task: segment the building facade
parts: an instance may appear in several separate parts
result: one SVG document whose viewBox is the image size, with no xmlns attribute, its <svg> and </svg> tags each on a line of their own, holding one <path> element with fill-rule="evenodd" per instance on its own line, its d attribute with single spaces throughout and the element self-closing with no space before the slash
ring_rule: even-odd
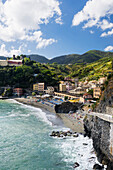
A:
<svg viewBox="0 0 113 170">
<path fill-rule="evenodd" d="M 52 95 L 54 92 L 54 87 L 50 86 L 48 86 L 46 92 L 48 94 Z"/>
<path fill-rule="evenodd" d="M 45 92 L 44 91 L 44 83 L 35 83 L 37 84 L 33 84 L 33 91 Z"/>
<path fill-rule="evenodd" d="M 66 92 L 66 84 L 59 84 L 59 91 L 64 92 Z"/>
<path fill-rule="evenodd" d="M 97 87 L 93 89 L 93 97 L 95 98 L 99 98 L 101 94 L 101 88 L 99 87 Z"/>
<path fill-rule="evenodd" d="M 0 66 L 21 66 L 22 64 L 22 60 L 0 60 Z"/>
<path fill-rule="evenodd" d="M 18 96 L 22 96 L 23 94 L 23 89 L 21 88 L 14 88 L 13 90 L 13 94 Z"/>
</svg>

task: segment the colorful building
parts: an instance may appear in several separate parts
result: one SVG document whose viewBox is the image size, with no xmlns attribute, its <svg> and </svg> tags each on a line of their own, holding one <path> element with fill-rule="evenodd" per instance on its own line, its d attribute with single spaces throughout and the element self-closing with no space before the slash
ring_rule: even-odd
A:
<svg viewBox="0 0 113 170">
<path fill-rule="evenodd" d="M 93 89 L 93 97 L 95 98 L 99 98 L 101 94 L 101 88 L 99 87 L 97 87 Z"/>
<path fill-rule="evenodd" d="M 44 91 L 44 83 L 35 83 L 37 84 L 33 84 L 33 91 L 45 92 Z"/>
<path fill-rule="evenodd" d="M 52 95 L 54 92 L 54 87 L 50 86 L 48 86 L 46 92 L 48 94 Z"/>
<path fill-rule="evenodd" d="M 66 92 L 66 84 L 59 84 L 59 91 L 62 92 Z"/>
<path fill-rule="evenodd" d="M 21 66 L 22 64 L 22 60 L 0 60 L 0 66 Z"/>
<path fill-rule="evenodd" d="M 23 89 L 21 88 L 14 88 L 13 90 L 13 94 L 18 96 L 22 96 L 23 94 Z"/>
</svg>

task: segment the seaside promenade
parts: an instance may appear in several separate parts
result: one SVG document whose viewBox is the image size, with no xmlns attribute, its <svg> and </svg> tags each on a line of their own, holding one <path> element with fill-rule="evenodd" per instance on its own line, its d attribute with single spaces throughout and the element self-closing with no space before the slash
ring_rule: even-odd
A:
<svg viewBox="0 0 113 170">
<path fill-rule="evenodd" d="M 111 123 L 113 123 L 113 115 L 106 114 L 104 113 L 105 114 L 101 113 L 93 112 L 87 113 L 89 112 L 83 112 L 84 114 L 89 115 L 96 116 L 101 119 L 105 121 L 107 121 Z"/>
</svg>

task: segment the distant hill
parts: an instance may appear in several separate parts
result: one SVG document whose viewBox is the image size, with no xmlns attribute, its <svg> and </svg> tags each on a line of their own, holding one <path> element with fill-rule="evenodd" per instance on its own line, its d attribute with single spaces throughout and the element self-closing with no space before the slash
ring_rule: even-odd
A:
<svg viewBox="0 0 113 170">
<path fill-rule="evenodd" d="M 99 60 L 100 59 L 104 58 L 105 57 L 113 57 L 113 52 L 105 52 L 97 50 L 93 50 L 89 51 L 81 55 L 77 54 L 72 54 L 60 56 L 54 58 L 50 60 L 43 56 L 37 55 L 36 54 L 34 55 L 35 54 L 29 55 L 26 56 L 31 58 L 31 60 L 37 61 L 35 62 L 45 63 L 49 63 L 51 64 L 55 62 L 59 64 L 68 64 L 83 63 L 91 63 Z"/>
<path fill-rule="evenodd" d="M 91 50 L 81 55 L 77 54 L 72 54 L 66 55 L 55 57 L 50 60 L 43 56 L 35 54 L 27 55 L 25 55 L 29 58 L 30 56 L 31 60 L 37 61 L 35 62 L 45 63 L 49 63 L 51 64 L 55 62 L 59 64 L 68 64 L 83 63 L 91 63 L 99 60 L 105 57 L 113 57 L 113 52 L 107 52 L 96 50 Z M 0 60 L 5 60 L 8 58 L 1 56 L 0 55 Z"/>
<path fill-rule="evenodd" d="M 31 60 L 33 60 L 37 62 L 44 63 L 48 63 L 50 61 L 45 57 L 40 55 L 34 54 L 30 54 L 32 55 L 27 55 L 25 56 L 29 58 L 30 56 Z"/>
<path fill-rule="evenodd" d="M 54 58 L 49 61 L 49 63 L 52 63 L 57 62 L 59 64 L 71 64 L 69 63 L 73 64 L 76 63 L 76 62 L 80 56 L 79 54 L 72 54 L 68 55 L 65 55 L 57 57 Z"/>
<path fill-rule="evenodd" d="M 1 56 L 0 55 L 0 60 L 7 60 L 7 57 Z"/>
<path fill-rule="evenodd" d="M 105 52 L 97 50 L 92 50 L 90 51 L 89 51 L 81 55 L 77 54 L 66 55 L 62 56 L 56 57 L 50 60 L 50 63 L 57 62 L 59 64 L 67 64 L 82 63 L 91 63 L 96 61 L 102 58 L 107 57 L 113 57 L 113 52 Z"/>
</svg>

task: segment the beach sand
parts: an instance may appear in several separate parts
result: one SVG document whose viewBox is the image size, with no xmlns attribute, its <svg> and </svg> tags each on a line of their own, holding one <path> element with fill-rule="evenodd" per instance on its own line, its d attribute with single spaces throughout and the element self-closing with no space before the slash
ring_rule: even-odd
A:
<svg viewBox="0 0 113 170">
<path fill-rule="evenodd" d="M 63 122 L 65 126 L 69 128 L 73 131 L 76 132 L 85 134 L 84 133 L 84 128 L 83 123 L 79 123 L 79 121 L 77 120 L 72 119 L 67 115 L 69 114 L 61 113 L 55 113 L 55 112 L 54 108 L 51 107 L 46 105 L 39 102 L 35 102 L 35 99 L 34 101 L 29 99 L 23 98 L 15 98 L 15 100 L 21 103 L 33 106 L 41 109 L 46 112 L 47 111 L 51 112 L 51 113 L 55 114 L 62 119 Z"/>
<path fill-rule="evenodd" d="M 83 123 L 80 123 L 79 125 L 79 121 L 76 120 L 76 122 L 74 119 L 70 119 L 67 115 L 68 114 L 61 113 L 57 113 L 57 114 L 63 121 L 65 126 L 71 129 L 72 131 L 84 134 L 84 128 Z"/>
</svg>

